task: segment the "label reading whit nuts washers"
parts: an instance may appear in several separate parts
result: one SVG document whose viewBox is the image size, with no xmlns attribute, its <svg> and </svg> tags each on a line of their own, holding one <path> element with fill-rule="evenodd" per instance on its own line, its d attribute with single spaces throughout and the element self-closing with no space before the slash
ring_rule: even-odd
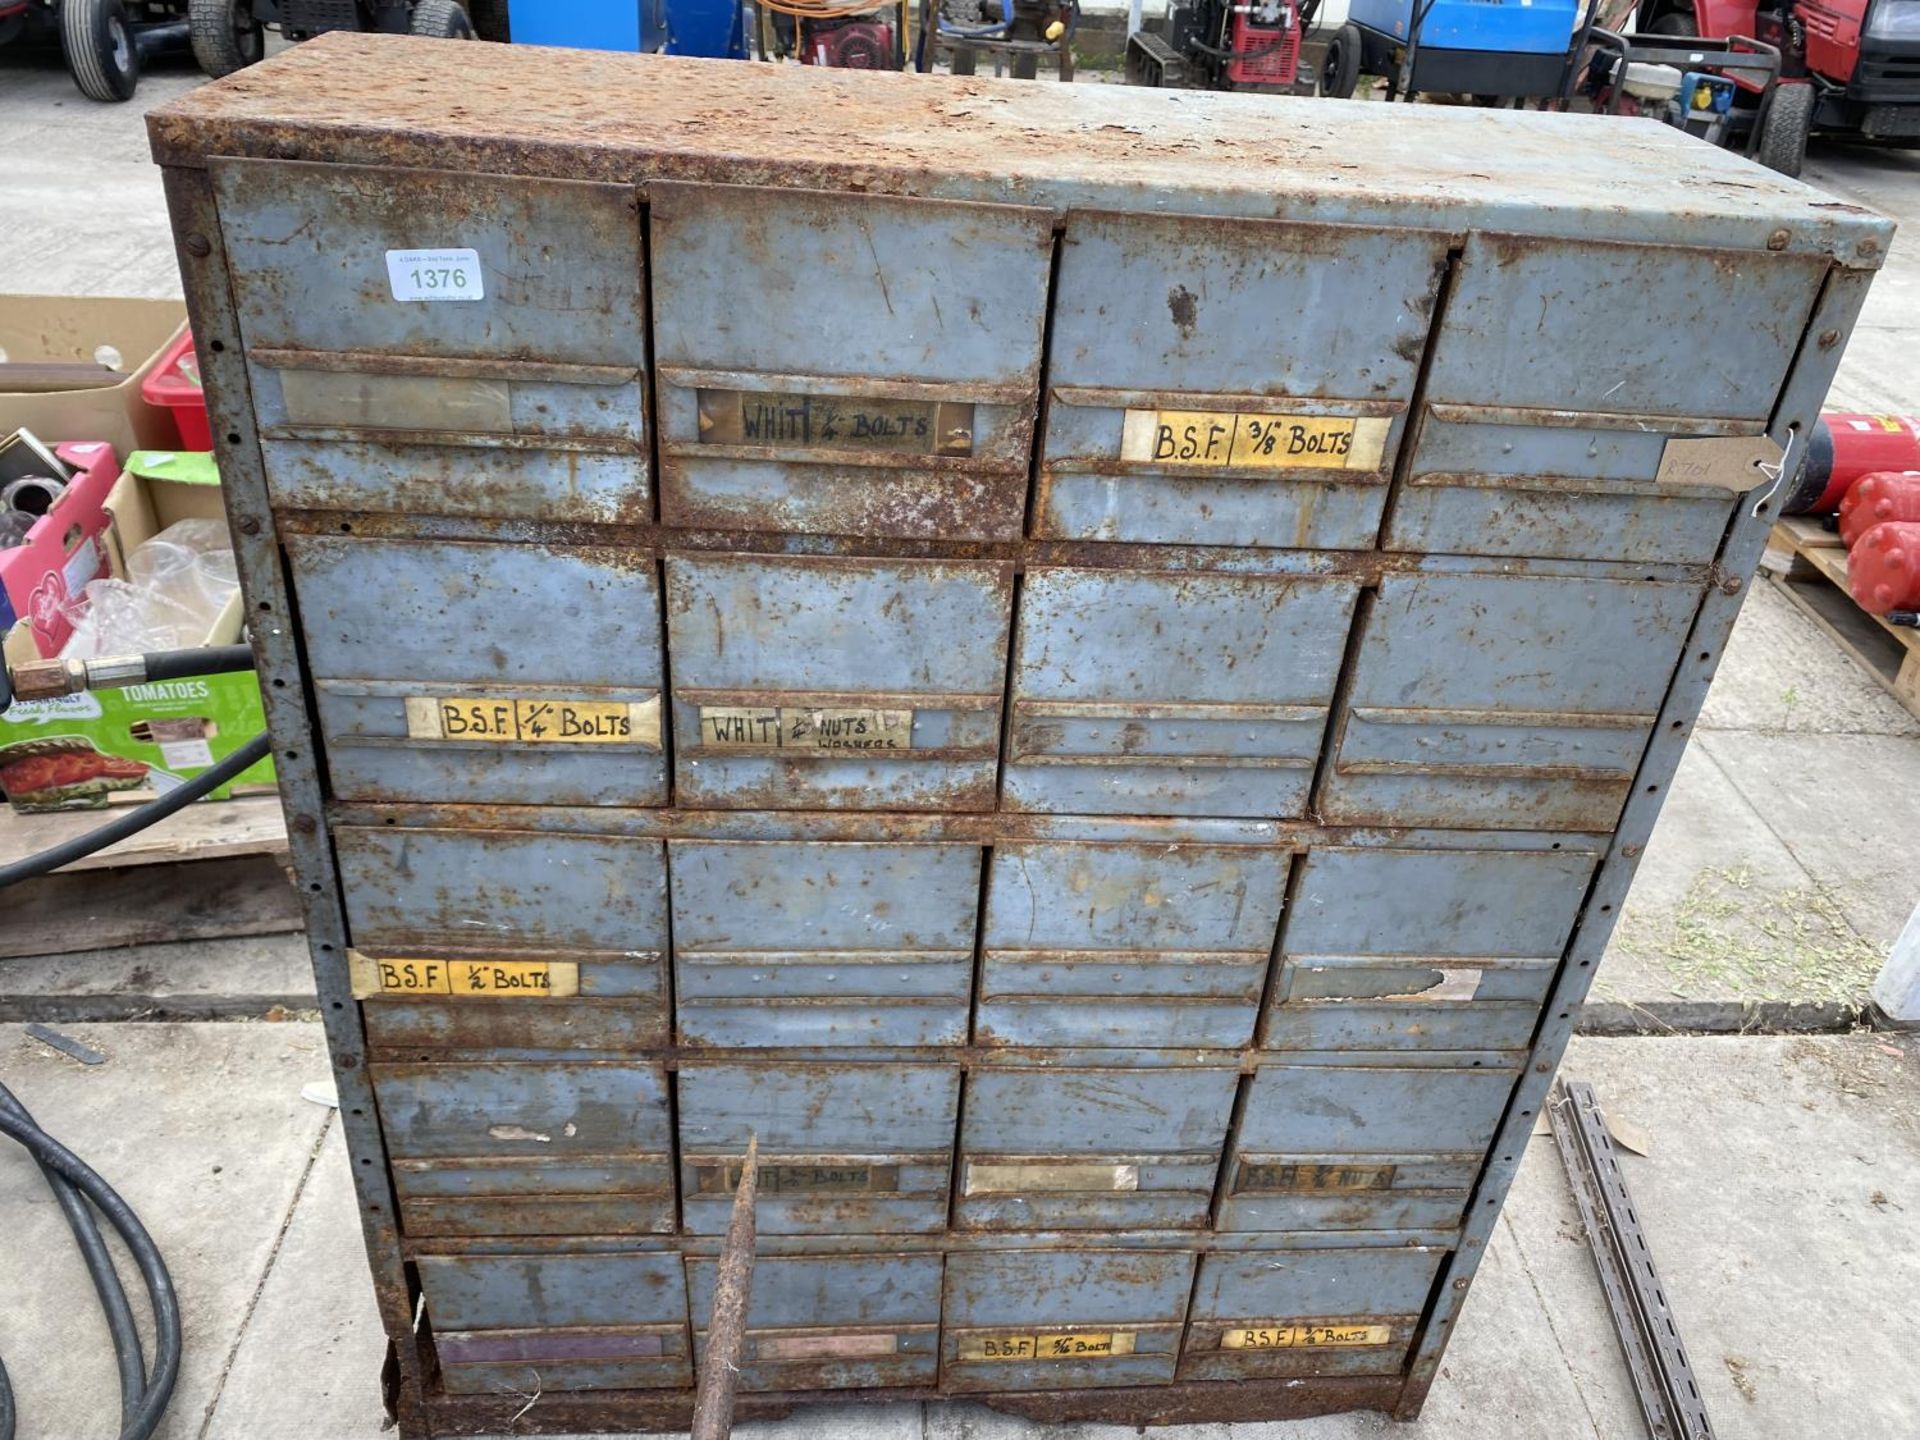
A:
<svg viewBox="0 0 1920 1440">
<path fill-rule="evenodd" d="M 469 247 L 433 250 L 387 250 L 385 255 L 391 293 L 394 300 L 404 302 L 439 301 L 477 301 L 485 298 L 483 275 L 477 252 Z"/>
</svg>

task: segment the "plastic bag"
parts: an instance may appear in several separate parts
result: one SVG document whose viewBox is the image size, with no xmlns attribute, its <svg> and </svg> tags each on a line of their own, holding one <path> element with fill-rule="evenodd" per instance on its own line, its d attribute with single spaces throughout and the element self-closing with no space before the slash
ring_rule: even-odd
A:
<svg viewBox="0 0 1920 1440">
<path fill-rule="evenodd" d="M 238 586 L 232 543 L 224 523 L 208 519 L 189 519 L 175 524 L 146 541 L 126 557 L 127 578 L 89 582 L 78 604 L 68 609 L 75 628 L 62 653 L 62 658 L 89 658 L 187 648 L 200 645 Z"/>
</svg>

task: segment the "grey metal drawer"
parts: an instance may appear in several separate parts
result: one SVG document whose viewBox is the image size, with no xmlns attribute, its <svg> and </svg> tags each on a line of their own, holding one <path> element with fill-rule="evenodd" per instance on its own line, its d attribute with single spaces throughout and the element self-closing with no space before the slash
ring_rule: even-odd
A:
<svg viewBox="0 0 1920 1440">
<path fill-rule="evenodd" d="M 664 1067 L 649 1064 L 544 1060 L 522 1063 L 373 1064 L 371 1072 L 400 1202 L 402 1227 L 413 1236 L 481 1236 L 668 1233 L 674 1229 L 670 1128 Z"/>
<path fill-rule="evenodd" d="M 649 189 L 662 456 L 661 504 L 668 523 L 694 527 L 929 538 L 1016 539 L 1023 523 L 1052 243 L 1053 214 L 1044 209 L 774 189 L 651 183 Z M 742 280 L 751 285 L 752 303 L 741 303 Z"/>
<path fill-rule="evenodd" d="M 1002 798 L 1007 809 L 1085 814 L 1131 813 L 1279 818 L 1298 816 L 1305 806 L 1358 590 L 1354 580 L 1236 574 L 1175 574 L 1042 568 L 1028 571 L 1021 594 L 1011 697 L 1013 712 Z"/>
<path fill-rule="evenodd" d="M 1517 1049 L 1527 1045 L 1606 840 L 1602 836 L 1489 835 L 1471 847 L 1452 835 L 1447 846 L 1324 846 L 1308 852 L 1281 942 L 1281 965 L 1261 1034 L 1261 1047 L 1272 1050 Z"/>
<path fill-rule="evenodd" d="M 939 1253 L 764 1257 L 755 1260 L 739 1381 L 742 1390 L 812 1390 L 934 1385 L 938 1377 L 943 1258 Z M 705 1363 L 706 1332 L 712 1310 L 718 1262 L 689 1256 L 687 1275 L 697 1366 Z"/>
<path fill-rule="evenodd" d="M 1298 1054 L 1259 1066 L 1247 1088 L 1231 1149 L 1216 1228 L 1223 1230 L 1360 1230 L 1446 1228 L 1456 1225 L 1513 1088 L 1520 1056 L 1498 1052 L 1355 1053 Z"/>
<path fill-rule="evenodd" d="M 1373 1247 L 1211 1253 L 1201 1259 L 1178 1375 L 1181 1380 L 1234 1380 L 1286 1376 L 1395 1374 L 1400 1371 L 1446 1250 L 1423 1246 L 1381 1244 Z"/>
<path fill-rule="evenodd" d="M 662 674 L 657 576 L 651 565 L 621 552 L 539 545 L 303 537 L 288 541 L 333 793 L 343 799 L 392 802 L 651 806 L 666 801 L 660 693 Z"/>
<path fill-rule="evenodd" d="M 1066 224 L 1053 312 L 1046 440 L 1036 499 L 1035 534 L 1070 539 L 1365 550 L 1373 546 L 1449 243 L 1442 233 L 1272 221 L 1074 211 Z"/>
<path fill-rule="evenodd" d="M 1173 1057 L 1146 1052 L 1100 1052 L 1100 1064 L 994 1065 L 977 1068 L 967 1077 L 955 1222 L 960 1228 L 988 1230 L 1099 1229 L 1204 1229 L 1238 1080 L 1237 1068 L 1170 1063 Z"/>
<path fill-rule="evenodd" d="M 1385 549 L 1661 563 L 1707 563 L 1713 558 L 1736 501 L 1724 488 L 1655 483 L 1662 454 L 1671 438 L 1761 434 L 1798 349 L 1827 262 L 1812 255 L 1755 255 L 1706 249 L 1476 234 L 1467 239 L 1434 345 L 1409 481 L 1395 494 Z M 1714 346 L 1683 364 L 1657 364 L 1605 340 L 1593 346 L 1556 343 L 1567 336 L 1720 334 L 1732 314 L 1740 315 L 1738 342 Z"/>
<path fill-rule="evenodd" d="M 494 1255 L 423 1255 L 416 1260 L 445 1387 L 455 1394 L 537 1393 L 552 1391 L 685 1387 L 691 1383 L 687 1329 L 686 1289 L 679 1257 L 673 1253 Z"/>
<path fill-rule="evenodd" d="M 520 515 L 585 521 L 644 520 L 651 514 L 645 384 L 646 285 L 636 196 L 628 186 L 373 167 L 225 160 L 212 163 L 271 496 L 286 507 L 465 515 Z"/>
<path fill-rule="evenodd" d="M 897 843 L 680 841 L 669 844 L 677 1029 L 682 1044 L 721 1046 L 954 1045 L 967 1041 L 982 852 L 978 846 Z"/>
<path fill-rule="evenodd" d="M 990 870 L 976 1038 L 982 1044 L 1012 1046 L 1231 1047 L 1248 1044 L 1266 980 L 1292 852 L 1277 847 L 1014 842 L 995 846 Z"/>
<path fill-rule="evenodd" d="M 1588 574 L 1434 573 L 1386 575 L 1366 611 L 1344 705 L 1333 725 L 1334 761 L 1317 797 L 1319 816 L 1330 824 L 1606 831 L 1616 822 L 1702 595 L 1699 582 Z"/>
<path fill-rule="evenodd" d="M 1155 1384 L 1172 1379 L 1194 1270 L 1193 1254 L 1160 1250 L 1099 1251 L 1021 1250 L 954 1253 L 947 1257 L 942 1339 L 942 1388 L 950 1392 L 1016 1391 Z"/>
<path fill-rule="evenodd" d="M 673 720 L 676 794 L 682 805 L 727 808 L 989 810 L 993 807 L 1012 585 L 1012 567 L 994 564 L 730 555 L 676 555 L 667 559 L 667 622 L 673 659 Z"/>
<path fill-rule="evenodd" d="M 960 1079 L 957 1067 L 944 1064 L 794 1058 L 779 1061 L 683 1062 L 677 1079 L 683 1225 L 696 1235 L 724 1233 L 750 1133 L 759 1137 L 757 1225 L 764 1234 L 937 1233 L 946 1225 Z"/>
</svg>

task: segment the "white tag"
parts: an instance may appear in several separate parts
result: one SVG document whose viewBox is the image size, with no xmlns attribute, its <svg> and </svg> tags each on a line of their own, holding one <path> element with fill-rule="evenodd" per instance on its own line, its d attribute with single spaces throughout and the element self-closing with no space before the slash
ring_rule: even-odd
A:
<svg viewBox="0 0 1920 1440">
<path fill-rule="evenodd" d="M 159 747 L 164 765 L 171 769 L 204 768 L 212 766 L 214 760 L 209 743 L 205 739 L 162 742 Z"/>
<path fill-rule="evenodd" d="M 85 586 L 99 576 L 101 559 L 100 550 L 94 539 L 88 538 L 77 547 L 67 559 L 63 567 L 63 577 L 68 597 L 77 597 L 81 595 Z"/>
<path fill-rule="evenodd" d="M 395 301 L 476 301 L 484 298 L 483 276 L 477 252 L 470 248 L 437 250 L 390 250 L 385 252 L 391 292 Z"/>
</svg>

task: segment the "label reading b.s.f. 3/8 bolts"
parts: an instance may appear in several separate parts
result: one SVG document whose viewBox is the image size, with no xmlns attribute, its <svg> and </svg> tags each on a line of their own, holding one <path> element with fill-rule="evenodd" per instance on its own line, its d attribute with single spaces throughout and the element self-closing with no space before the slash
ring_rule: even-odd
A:
<svg viewBox="0 0 1920 1440">
<path fill-rule="evenodd" d="M 1390 423 L 1387 418 L 1296 414 L 1130 410 L 1125 412 L 1120 459 L 1127 462 L 1174 468 L 1284 470 L 1307 469 L 1377 470 L 1381 463 Z"/>
</svg>

